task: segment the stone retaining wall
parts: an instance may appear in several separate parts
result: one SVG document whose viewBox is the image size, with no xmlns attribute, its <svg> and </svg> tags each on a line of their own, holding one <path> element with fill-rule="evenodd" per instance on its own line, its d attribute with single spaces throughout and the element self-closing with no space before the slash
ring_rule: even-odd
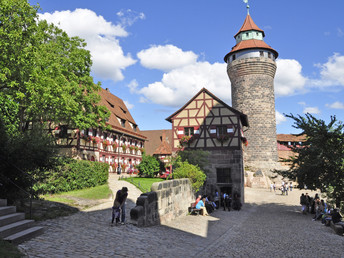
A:
<svg viewBox="0 0 344 258">
<path fill-rule="evenodd" d="M 172 220 L 180 216 L 186 215 L 188 212 L 188 208 L 195 199 L 195 196 L 189 179 L 177 179 L 154 183 L 151 188 L 151 192 L 142 194 L 136 201 L 136 206 L 130 212 L 131 222 L 140 227 L 158 225 L 164 222 Z"/>
</svg>

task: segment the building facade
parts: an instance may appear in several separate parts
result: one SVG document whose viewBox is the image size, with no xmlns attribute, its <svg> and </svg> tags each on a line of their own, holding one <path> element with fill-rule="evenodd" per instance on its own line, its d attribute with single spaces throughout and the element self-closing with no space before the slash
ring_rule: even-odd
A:
<svg viewBox="0 0 344 258">
<path fill-rule="evenodd" d="M 250 15 L 248 14 L 241 28 L 235 36 L 236 44 L 228 54 L 223 58 L 227 65 L 227 72 L 231 82 L 232 98 L 232 107 L 247 115 L 249 119 L 250 126 L 245 134 L 249 144 L 245 150 L 245 166 L 251 167 L 254 170 L 260 170 L 267 171 L 278 167 L 278 157 L 276 135 L 275 100 L 274 93 L 274 78 L 276 70 L 276 65 L 275 60 L 278 56 L 278 52 L 264 42 L 265 33 L 253 21 Z"/>
<path fill-rule="evenodd" d="M 199 92 L 180 109 L 166 119 L 168 121 L 172 123 L 172 149 L 174 152 L 180 149 L 194 150 L 199 149 L 209 151 L 210 155 L 209 160 L 209 165 L 207 168 L 207 180 L 204 189 L 207 194 L 214 194 L 215 190 L 232 194 L 236 191 L 244 201 L 244 177 L 243 154 L 243 147 L 246 143 L 246 139 L 243 135 L 244 127 L 248 126 L 247 116 L 229 106 L 204 88 Z"/>
<path fill-rule="evenodd" d="M 107 89 L 102 89 L 99 93 L 101 99 L 99 105 L 106 106 L 110 112 L 110 116 L 107 122 L 110 129 L 106 130 L 99 128 L 90 128 L 85 130 L 73 129 L 66 127 L 68 126 L 61 125 L 55 128 L 54 133 L 57 139 L 56 142 L 61 147 L 61 151 L 74 158 L 108 163 L 110 166 L 109 172 L 116 172 L 131 173 L 135 172 L 135 166 L 141 162 L 144 149 L 144 145 L 146 138 L 140 131 L 138 126 L 123 101 L 123 100 L 114 95 Z"/>
</svg>

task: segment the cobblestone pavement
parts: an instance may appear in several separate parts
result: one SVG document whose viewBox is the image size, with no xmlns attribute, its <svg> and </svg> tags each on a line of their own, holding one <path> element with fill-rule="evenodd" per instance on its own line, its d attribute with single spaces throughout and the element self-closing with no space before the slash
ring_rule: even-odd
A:
<svg viewBox="0 0 344 258">
<path fill-rule="evenodd" d="M 313 222 L 310 215 L 302 215 L 298 204 L 301 191 L 294 190 L 285 196 L 262 189 L 245 188 L 245 204 L 241 211 L 226 211 L 218 210 L 206 217 L 200 216 L 186 216 L 163 225 L 145 228 L 138 228 L 129 223 L 115 227 L 110 226 L 112 199 L 105 203 L 82 212 L 66 217 L 40 222 L 45 228 L 44 234 L 22 244 L 18 247 L 29 257 L 188 257 L 318 257 L 344 257 L 344 238 L 335 234 L 331 228 L 323 226 L 320 222 Z M 109 179 L 111 188 L 114 192 L 124 186 L 129 187 L 129 196 L 127 202 L 127 217 L 129 217 L 129 211 L 135 204 L 136 198 L 140 195 L 140 191 L 126 182 L 117 180 L 117 175 L 112 174 Z"/>
</svg>

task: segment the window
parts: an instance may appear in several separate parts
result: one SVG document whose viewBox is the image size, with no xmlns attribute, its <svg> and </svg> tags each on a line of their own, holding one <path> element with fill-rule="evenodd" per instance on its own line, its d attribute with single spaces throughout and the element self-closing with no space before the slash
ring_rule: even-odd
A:
<svg viewBox="0 0 344 258">
<path fill-rule="evenodd" d="M 250 36 L 249 35 L 249 33 L 246 33 L 246 37 Z"/>
<path fill-rule="evenodd" d="M 216 169 L 217 177 L 217 183 L 228 183 L 226 184 L 232 183 L 231 174 L 231 169 L 229 168 L 218 168 Z"/>
<path fill-rule="evenodd" d="M 134 124 L 133 127 L 134 132 L 138 131 L 137 130 L 137 125 Z"/>
<path fill-rule="evenodd" d="M 232 61 L 234 61 L 236 59 L 236 55 L 233 55 L 232 57 Z"/>
<path fill-rule="evenodd" d="M 226 135 L 227 133 L 227 127 L 225 126 L 217 126 L 216 130 L 217 136 L 217 137 Z"/>
<path fill-rule="evenodd" d="M 108 101 L 107 101 L 109 105 L 113 108 L 114 108 L 114 105 Z"/>
<path fill-rule="evenodd" d="M 106 139 L 107 139 L 108 135 L 107 132 L 104 132 L 103 134 L 103 138 Z"/>
<path fill-rule="evenodd" d="M 97 135 L 97 129 L 93 129 L 92 132 L 92 136 L 96 137 Z"/>
<path fill-rule="evenodd" d="M 124 114 L 126 114 L 126 110 L 121 107 L 120 108 Z"/>
<path fill-rule="evenodd" d="M 260 57 L 264 57 L 264 52 L 263 51 L 259 51 L 260 53 Z"/>
<path fill-rule="evenodd" d="M 125 127 L 125 120 L 123 119 L 121 119 L 121 126 L 124 127 Z"/>
<path fill-rule="evenodd" d="M 185 127 L 184 130 L 184 135 L 189 136 L 195 135 L 194 134 L 194 128 L 192 127 Z"/>
<path fill-rule="evenodd" d="M 272 53 L 268 52 L 268 58 L 271 58 L 271 54 Z"/>
</svg>

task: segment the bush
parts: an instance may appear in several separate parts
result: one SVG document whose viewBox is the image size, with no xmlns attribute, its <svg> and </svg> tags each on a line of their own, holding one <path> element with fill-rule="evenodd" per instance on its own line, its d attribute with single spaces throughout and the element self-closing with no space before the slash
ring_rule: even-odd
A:
<svg viewBox="0 0 344 258">
<path fill-rule="evenodd" d="M 54 168 L 47 171 L 40 172 L 40 178 L 36 178 L 40 182 L 34 185 L 34 190 L 41 194 L 52 193 L 65 192 L 80 189 L 92 187 L 105 184 L 107 182 L 109 165 L 105 163 L 86 161 L 84 160 L 80 161 L 72 159 L 67 158 L 63 158 L 56 164 Z"/>
<path fill-rule="evenodd" d="M 186 161 L 183 162 L 179 161 L 176 163 L 177 167 L 173 172 L 173 178 L 177 179 L 178 178 L 189 178 L 191 182 L 194 191 L 197 192 L 203 185 L 206 179 L 206 176 L 204 172 L 197 166 L 190 164 Z"/>
<path fill-rule="evenodd" d="M 143 154 L 145 155 L 142 156 L 142 160 L 140 164 L 136 166 L 139 171 L 139 175 L 143 175 L 147 177 L 152 177 L 156 176 L 159 172 L 160 166 L 158 161 L 155 157 Z"/>
</svg>

